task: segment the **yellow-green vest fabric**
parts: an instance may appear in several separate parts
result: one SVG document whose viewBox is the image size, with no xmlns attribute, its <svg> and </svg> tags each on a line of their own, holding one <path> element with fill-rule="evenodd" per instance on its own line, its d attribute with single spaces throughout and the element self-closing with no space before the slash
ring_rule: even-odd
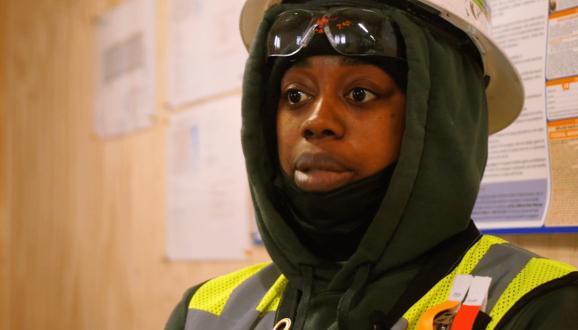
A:
<svg viewBox="0 0 578 330">
<path fill-rule="evenodd" d="M 492 318 L 486 329 L 494 329 L 509 309 L 525 295 L 537 287 L 575 271 L 574 267 L 566 264 L 538 257 L 524 250 L 518 248 L 497 237 L 484 235 L 468 251 L 456 267 L 433 287 L 403 315 L 404 323 L 408 330 L 415 329 L 418 320 L 425 311 L 447 300 L 455 277 L 460 274 L 470 274 L 478 276 L 489 276 L 493 278 L 489 294 L 487 312 Z M 262 263 L 211 280 L 202 285 L 193 295 L 190 301 L 185 330 L 196 330 L 229 329 L 234 330 L 269 330 L 273 328 L 277 309 L 288 281 L 271 263 Z"/>
<path fill-rule="evenodd" d="M 270 263 L 261 263 L 211 280 L 202 285 L 194 294 L 190 300 L 185 329 L 189 330 L 196 329 L 203 329 L 260 330 L 272 330 L 276 311 L 279 305 L 281 297 L 287 284 L 287 279 Z"/>
</svg>

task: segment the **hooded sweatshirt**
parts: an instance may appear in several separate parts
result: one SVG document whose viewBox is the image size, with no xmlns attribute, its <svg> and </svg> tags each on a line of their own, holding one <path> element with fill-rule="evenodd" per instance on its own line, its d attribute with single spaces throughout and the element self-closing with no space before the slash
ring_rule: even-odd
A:
<svg viewBox="0 0 578 330">
<path fill-rule="evenodd" d="M 480 235 L 470 219 L 487 159 L 488 116 L 485 92 L 486 81 L 479 56 L 467 37 L 456 30 L 450 34 L 416 17 L 419 13 L 412 13 L 375 1 L 345 1 L 323 0 L 275 6 L 266 13 L 255 40 L 245 70 L 242 107 L 242 143 L 258 227 L 265 246 L 273 262 L 289 283 L 281 301 L 280 312 L 292 316 L 296 329 L 389 329 L 404 312 L 455 266 Z M 275 17 L 287 8 L 301 8 L 338 5 L 373 8 L 380 10 L 396 24 L 404 41 L 408 71 L 406 95 L 406 120 L 400 154 L 386 194 L 354 253 L 343 263 L 331 262 L 313 254 L 305 247 L 284 217 L 284 202 L 275 185 L 275 179 L 278 172 L 275 157 L 275 109 L 267 100 L 266 94 L 271 88 L 271 65 L 264 52 L 267 33 Z M 578 329 L 578 280 L 547 291 L 528 301 L 503 325 L 501 329 Z M 169 320 L 166 329 L 183 329 L 187 303 L 198 286 L 187 292 Z"/>
</svg>

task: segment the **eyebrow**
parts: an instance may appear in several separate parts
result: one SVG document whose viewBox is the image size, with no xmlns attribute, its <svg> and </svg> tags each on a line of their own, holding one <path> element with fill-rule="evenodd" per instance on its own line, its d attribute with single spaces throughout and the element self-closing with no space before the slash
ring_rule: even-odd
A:
<svg viewBox="0 0 578 330">
<path fill-rule="evenodd" d="M 309 63 L 309 58 L 304 58 L 306 59 L 301 59 L 297 61 L 292 65 L 293 67 L 302 68 L 309 68 L 312 66 L 310 62 Z"/>
</svg>

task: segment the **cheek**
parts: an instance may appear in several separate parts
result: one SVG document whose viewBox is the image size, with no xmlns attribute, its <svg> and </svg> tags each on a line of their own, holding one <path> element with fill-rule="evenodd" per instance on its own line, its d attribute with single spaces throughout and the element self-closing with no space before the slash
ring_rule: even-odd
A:
<svg viewBox="0 0 578 330">
<path fill-rule="evenodd" d="M 360 136 L 358 140 L 360 146 L 359 150 L 364 154 L 358 158 L 366 160 L 361 164 L 364 174 L 369 175 L 376 173 L 398 159 L 399 153 L 404 127 L 404 118 L 403 113 L 390 114 L 381 115 L 365 122 L 371 124 L 364 127 L 360 132 Z"/>
<path fill-rule="evenodd" d="M 298 143 L 299 133 L 298 124 L 291 114 L 281 109 L 277 113 L 276 129 L 278 149 L 278 157 L 282 170 L 287 174 L 292 176 L 292 169 L 294 149 Z"/>
</svg>

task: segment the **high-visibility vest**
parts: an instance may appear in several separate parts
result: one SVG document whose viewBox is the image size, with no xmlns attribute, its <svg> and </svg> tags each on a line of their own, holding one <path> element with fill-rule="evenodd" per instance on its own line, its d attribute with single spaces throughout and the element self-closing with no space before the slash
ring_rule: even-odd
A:
<svg viewBox="0 0 578 330">
<path fill-rule="evenodd" d="M 470 248 L 456 268 L 435 285 L 403 315 L 404 322 L 403 327 L 409 330 L 415 329 L 420 316 L 429 309 L 447 300 L 454 278 L 460 274 L 470 274 L 476 276 L 487 276 L 493 279 L 488 295 L 486 311 L 492 319 L 485 329 L 494 329 L 507 312 L 511 308 L 526 294 L 544 284 L 577 271 L 575 267 L 559 262 L 541 258 L 525 250 L 520 249 L 497 237 L 484 235 Z M 210 280 L 197 289 L 190 300 L 185 330 L 223 330 L 270 330 L 274 327 L 275 315 L 288 280 L 270 263 L 262 263 Z"/>
</svg>

